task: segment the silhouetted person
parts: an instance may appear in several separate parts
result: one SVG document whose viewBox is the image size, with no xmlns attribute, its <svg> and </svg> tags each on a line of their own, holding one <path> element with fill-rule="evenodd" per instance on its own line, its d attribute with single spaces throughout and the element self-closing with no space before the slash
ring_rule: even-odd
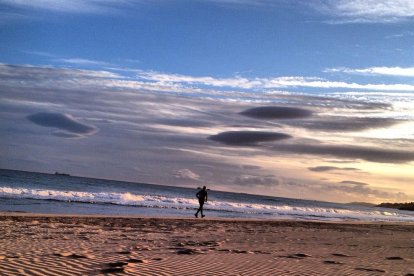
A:
<svg viewBox="0 0 414 276">
<path fill-rule="evenodd" d="M 205 217 L 205 215 L 203 213 L 203 206 L 206 201 L 207 203 L 208 198 L 207 189 L 206 191 L 206 186 L 203 186 L 203 189 L 197 192 L 196 197 L 198 198 L 199 202 L 199 208 L 195 214 L 195 217 L 198 218 L 198 213 L 201 212 L 201 217 Z"/>
</svg>

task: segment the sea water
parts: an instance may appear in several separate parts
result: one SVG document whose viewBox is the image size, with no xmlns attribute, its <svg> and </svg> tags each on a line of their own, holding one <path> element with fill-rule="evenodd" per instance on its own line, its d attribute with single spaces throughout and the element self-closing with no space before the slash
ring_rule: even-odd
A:
<svg viewBox="0 0 414 276">
<path fill-rule="evenodd" d="M 198 207 L 198 201 L 195 196 L 197 189 L 147 184 L 88 178 L 0 169 L 0 211 L 7 212 L 21 212 L 67 214 L 131 215 L 158 217 L 192 217 Z M 382 208 L 286 198 L 225 192 L 210 190 L 208 196 L 208 202 L 204 205 L 205 214 L 209 217 L 238 218 L 323 220 L 336 220 L 414 222 L 414 212 Z"/>
</svg>

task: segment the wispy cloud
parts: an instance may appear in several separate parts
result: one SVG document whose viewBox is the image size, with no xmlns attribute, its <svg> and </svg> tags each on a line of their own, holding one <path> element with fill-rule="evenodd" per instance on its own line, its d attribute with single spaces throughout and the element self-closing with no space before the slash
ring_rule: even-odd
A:
<svg viewBox="0 0 414 276">
<path fill-rule="evenodd" d="M 208 0 L 211 2 L 224 5 L 245 6 L 259 6 L 274 7 L 278 5 L 283 4 L 287 6 L 292 5 L 300 5 L 300 8 L 307 7 L 318 11 L 331 18 L 330 23 L 390 23 L 397 22 L 414 17 L 414 2 L 411 0 L 309 0 L 300 0 L 292 2 L 281 0 L 277 1 L 263 0 Z"/>
<path fill-rule="evenodd" d="M 410 0 L 321 0 L 319 1 L 313 1 L 308 4 L 314 8 L 334 18 L 331 22 L 336 23 L 390 23 L 399 21 L 409 19 L 414 17 L 414 1 Z"/>
<path fill-rule="evenodd" d="M 329 166 L 318 166 L 314 167 L 309 167 L 308 170 L 315 172 L 319 172 L 336 171 L 359 171 L 359 169 L 349 167 L 341 168 L 343 167 Z"/>
<path fill-rule="evenodd" d="M 235 177 L 234 182 L 234 184 L 244 186 L 262 186 L 267 187 L 272 186 L 276 186 L 280 184 L 280 180 L 273 175 L 260 176 L 258 175 L 244 175 L 246 174 L 239 176 Z"/>
<path fill-rule="evenodd" d="M 33 9 L 50 11 L 68 13 L 106 13 L 112 11 L 117 7 L 124 6 L 132 1 L 124 0 L 33 0 L 29 1 L 21 0 L 1 0 L 0 4 L 22 9 Z M 140 2 L 138 1 L 133 1 L 134 2 Z"/>
<path fill-rule="evenodd" d="M 376 189 L 372 187 L 367 183 L 345 180 L 347 181 L 342 181 L 336 185 L 328 185 L 324 188 L 328 190 L 334 191 L 347 194 L 354 197 L 358 195 L 364 195 L 365 201 L 367 197 L 368 198 L 379 198 L 387 200 L 394 200 L 398 201 L 407 200 L 408 196 L 402 192 L 391 192 L 384 190 L 380 189 Z"/>
<path fill-rule="evenodd" d="M 388 39 L 393 39 L 397 38 L 398 39 L 406 37 L 412 37 L 414 36 L 414 32 L 410 31 L 406 31 L 404 32 L 398 33 L 386 36 L 385 38 Z"/>
<path fill-rule="evenodd" d="M 339 158 L 347 158 L 357 160 L 357 159 L 380 163 L 408 163 L 414 161 L 414 152 L 403 150 L 386 149 L 377 147 L 372 147 L 348 145 L 335 145 L 313 144 L 285 144 L 283 145 L 274 146 L 274 150 L 282 152 L 286 152 L 300 154 L 305 154 L 325 156 L 331 156 Z"/>
<path fill-rule="evenodd" d="M 414 77 L 414 67 L 371 67 L 358 69 L 354 69 L 345 67 L 340 67 L 336 68 L 330 68 L 325 70 L 325 72 L 332 73 L 339 73 L 354 74 L 371 75 L 378 76 L 376 75 L 390 76 L 413 77 Z"/>
<path fill-rule="evenodd" d="M 270 78 L 247 78 L 238 76 L 231 78 L 217 78 L 209 76 L 198 77 L 194 76 L 161 73 L 152 71 L 143 71 L 138 74 L 138 78 L 143 80 L 155 82 L 162 85 L 169 84 L 178 84 L 176 83 L 191 85 L 197 84 L 200 85 L 214 87 L 226 87 L 242 89 L 270 89 L 293 88 L 297 87 L 330 89 L 334 88 L 343 89 L 355 89 L 381 91 L 414 91 L 414 85 L 408 84 L 363 84 L 338 81 L 333 81 L 315 77 L 291 76 L 286 76 Z"/>
<path fill-rule="evenodd" d="M 294 6 L 298 9 L 311 9 L 316 10 L 332 19 L 328 22 L 335 23 L 390 23 L 408 19 L 414 17 L 414 2 L 410 0 L 313 0 L 311 1 L 299 0 L 293 3 L 284 0 L 197 0 L 201 2 L 209 2 L 213 4 L 224 6 L 251 7 L 265 7 L 274 8 L 282 6 L 290 7 Z M 16 8 L 20 10 L 35 10 L 77 14 L 102 14 L 124 12 L 135 5 L 152 1 L 144 0 L 33 0 L 29 1 L 21 0 L 0 0 L 0 4 L 9 7 Z M 20 17 L 19 13 L 4 13 L 3 17 Z M 177 3 L 182 1 L 175 0 Z"/>
<path fill-rule="evenodd" d="M 55 60 L 57 61 L 70 64 L 71 64 L 83 66 L 108 66 L 112 64 L 103 61 L 99 61 L 95 60 L 80 58 L 61 58 Z"/>
<path fill-rule="evenodd" d="M 75 69 L 49 66 L 13 65 L 0 64 L 0 75 L 4 77 L 3 82 L 11 84 L 23 79 L 27 80 L 21 84 L 36 87 L 49 87 L 52 77 L 55 84 L 59 83 L 63 87 L 71 88 L 92 87 L 107 87 L 122 89 L 140 89 L 152 91 L 158 91 L 188 93 L 217 97 L 225 93 L 226 98 L 245 99 L 251 101 L 257 100 L 258 95 L 250 92 L 267 92 L 282 89 L 290 91 L 309 89 L 323 89 L 327 90 L 334 89 L 346 89 L 366 91 L 396 92 L 394 91 L 409 92 L 414 91 L 414 85 L 409 83 L 403 84 L 384 83 L 376 84 L 364 84 L 335 81 L 312 77 L 303 77 L 299 76 L 293 77 L 255 78 L 236 77 L 230 78 L 202 77 L 183 75 L 159 73 L 150 71 L 134 70 L 137 74 L 135 78 L 130 76 L 131 72 L 127 70 L 128 75 L 123 75 L 122 71 L 114 69 L 98 70 Z M 87 64 L 87 66 L 95 65 L 100 69 L 104 62 L 77 58 L 67 60 L 70 62 Z M 274 98 L 271 94 L 267 94 L 268 99 Z M 323 105 L 333 103 L 324 101 Z M 259 100 L 264 100 L 261 96 Z"/>
</svg>

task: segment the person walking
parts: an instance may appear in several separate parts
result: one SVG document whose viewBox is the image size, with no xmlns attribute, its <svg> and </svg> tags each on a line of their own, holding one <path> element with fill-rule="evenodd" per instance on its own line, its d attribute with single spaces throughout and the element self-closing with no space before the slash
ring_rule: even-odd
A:
<svg viewBox="0 0 414 276">
<path fill-rule="evenodd" d="M 208 197 L 206 186 L 203 186 L 203 189 L 197 192 L 196 197 L 198 198 L 199 202 L 199 207 L 196 213 L 194 214 L 197 219 L 198 217 L 198 213 L 201 212 L 201 216 L 202 218 L 206 216 L 203 213 L 203 206 L 206 201 L 207 203 Z"/>
</svg>

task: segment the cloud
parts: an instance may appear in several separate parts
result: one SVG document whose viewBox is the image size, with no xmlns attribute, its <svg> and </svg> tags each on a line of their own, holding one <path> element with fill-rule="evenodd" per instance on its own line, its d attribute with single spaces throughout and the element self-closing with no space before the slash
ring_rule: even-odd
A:
<svg viewBox="0 0 414 276">
<path fill-rule="evenodd" d="M 257 101 L 258 96 L 253 93 L 259 91 L 262 96 L 264 91 L 270 92 L 276 89 L 296 89 L 300 88 L 319 89 L 346 89 L 380 91 L 397 91 L 410 92 L 414 91 L 414 85 L 410 84 L 363 84 L 342 82 L 326 80 L 320 78 L 296 76 L 292 77 L 258 78 L 243 78 L 239 77 L 229 78 L 199 77 L 171 74 L 163 74 L 155 72 L 138 70 L 137 79 L 107 70 L 92 70 L 65 68 L 46 66 L 42 67 L 26 65 L 12 65 L 0 64 L 0 77 L 7 83 L 11 85 L 22 85 L 21 79 L 25 81 L 24 84 L 28 86 L 42 87 L 56 85 L 59 81 L 58 86 L 70 89 L 76 89 L 88 87 L 116 88 L 121 89 L 144 89 L 149 91 L 190 93 L 202 95 L 204 94 L 209 97 L 226 96 L 226 98 L 231 98 L 239 100 L 251 98 L 251 101 Z M 228 88 L 246 90 L 252 93 L 246 93 L 231 91 L 227 91 Z M 216 89 L 225 89 L 224 92 Z M 98 61 L 88 61 L 93 63 Z M 53 83 L 50 82 L 53 77 Z M 270 93 L 267 97 L 271 97 Z"/>
<path fill-rule="evenodd" d="M 265 106 L 261 107 L 257 107 L 245 110 L 239 114 L 258 119 L 293 119 L 310 117 L 312 115 L 312 111 L 304 109 L 291 107 L 277 106 Z"/>
<path fill-rule="evenodd" d="M 79 137 L 76 135 L 89 135 L 93 134 L 97 131 L 96 127 L 87 125 L 80 122 L 74 118 L 70 115 L 66 114 L 56 113 L 42 112 L 27 116 L 27 119 L 36 124 L 41 126 L 55 128 L 63 130 L 70 133 L 66 133 L 58 132 L 53 135 L 61 137 L 70 138 Z"/>
<path fill-rule="evenodd" d="M 243 165 L 240 167 L 244 170 L 257 170 L 261 169 L 261 166 L 253 165 Z"/>
<path fill-rule="evenodd" d="M 65 132 L 56 131 L 51 134 L 58 137 L 59 137 L 71 139 L 72 138 L 82 138 L 83 136 L 78 134 Z"/>
<path fill-rule="evenodd" d="M 335 68 L 330 68 L 325 70 L 325 72 L 332 73 L 339 73 L 354 74 L 378 76 L 387 76 L 410 77 L 414 77 L 414 67 L 371 67 L 359 69 L 355 69 L 344 67 L 339 67 Z"/>
<path fill-rule="evenodd" d="M 68 68 L 63 68 L 47 66 L 16 65 L 0 64 L 0 77 L 3 80 L 8 80 L 11 84 L 15 79 L 19 82 L 23 80 L 31 85 L 38 83 L 42 84 L 53 85 L 50 81 L 51 78 L 55 82 L 60 80 L 65 81 L 71 80 L 72 88 L 76 88 L 74 80 L 80 83 L 83 81 L 87 84 L 87 80 L 94 79 L 99 79 L 100 81 L 124 78 L 120 75 L 112 72 L 99 70 L 88 70 Z"/>
<path fill-rule="evenodd" d="M 206 1 L 223 6 L 252 7 L 262 7 L 274 9 L 282 7 L 288 10 L 294 8 L 298 10 L 304 10 L 313 9 L 333 19 L 329 23 L 391 23 L 411 19 L 414 15 L 414 3 L 410 0 L 316 0 L 312 1 L 298 0 L 293 4 L 288 1 L 282 0 L 278 1 L 264 0 L 198 0 L 205 2 Z M 33 0 L 29 1 L 21 0 L 2 0 L 1 4 L 9 8 L 11 7 L 20 10 L 26 10 L 30 11 L 35 10 L 53 12 L 77 14 L 115 14 L 131 10 L 135 5 L 144 3 L 149 1 L 141 0 L 47 0 Z"/>
<path fill-rule="evenodd" d="M 234 180 L 234 184 L 245 186 L 272 186 L 279 185 L 280 181 L 273 175 L 262 176 L 250 175 L 243 175 L 236 177 Z"/>
<path fill-rule="evenodd" d="M 362 182 L 354 181 L 347 180 L 339 182 L 341 184 L 348 184 L 361 186 L 365 186 L 369 185 L 369 184 Z"/>
<path fill-rule="evenodd" d="M 179 179 L 187 180 L 191 180 L 196 181 L 200 180 L 200 175 L 199 175 L 188 169 L 179 169 L 181 170 L 177 170 L 174 174 L 175 177 Z"/>
<path fill-rule="evenodd" d="M 274 146 L 273 148 L 275 151 L 292 153 L 297 154 L 305 154 L 327 156 L 331 156 L 341 158 L 360 159 L 373 162 L 384 163 L 405 163 L 414 161 L 414 152 L 407 150 L 407 151 L 359 146 L 347 145 L 325 145 L 285 144 L 282 146 Z"/>
<path fill-rule="evenodd" d="M 406 194 L 402 192 L 390 192 L 369 187 L 369 184 L 361 182 L 349 181 L 343 181 L 339 184 L 346 184 L 344 185 L 326 185 L 323 189 L 337 192 L 341 193 L 345 193 L 353 197 L 360 197 L 362 194 L 365 199 L 370 198 L 375 198 L 384 200 L 397 200 L 395 201 L 407 200 L 408 198 Z"/>
<path fill-rule="evenodd" d="M 224 132 L 214 135 L 210 136 L 209 139 L 215 141 L 223 143 L 228 145 L 245 146 L 249 145 L 252 146 L 262 142 L 269 142 L 282 140 L 287 139 L 292 137 L 286 134 L 273 132 L 255 131 L 227 131 L 229 132 Z"/>
<path fill-rule="evenodd" d="M 406 37 L 410 37 L 414 36 L 414 32 L 410 31 L 405 31 L 403 32 L 394 34 L 386 36 L 387 39 L 398 39 Z"/>
<path fill-rule="evenodd" d="M 226 87 L 242 89 L 256 89 L 254 90 L 265 89 L 296 88 L 296 87 L 330 89 L 328 88 L 348 89 L 352 89 L 390 91 L 414 91 L 414 85 L 408 84 L 366 84 L 350 83 L 339 81 L 332 81 L 314 77 L 292 76 L 285 76 L 269 78 L 251 78 L 251 79 L 243 77 L 223 78 L 217 78 L 209 76 L 200 77 L 184 75 L 163 73 L 152 71 L 142 71 L 137 74 L 138 79 L 154 82 L 159 85 L 175 84 L 192 85 L 200 85 L 208 87 Z"/>
<path fill-rule="evenodd" d="M 171 119 L 165 118 L 167 119 L 161 119 L 157 121 L 157 123 L 166 125 L 170 126 L 189 127 L 206 127 L 211 126 L 214 124 L 212 122 L 206 121 L 197 120 L 185 119 L 177 119 L 169 118 Z"/>
<path fill-rule="evenodd" d="M 78 65 L 85 66 L 108 66 L 112 64 L 106 62 L 94 60 L 87 59 L 81 58 L 58 58 L 60 59 L 55 59 L 55 60 L 60 62 Z"/>
<path fill-rule="evenodd" d="M 411 0 L 323 0 L 319 1 L 312 1 L 309 5 L 323 13 L 336 18 L 331 22 L 342 23 L 391 23 L 410 19 L 414 17 L 414 2 Z"/>
<path fill-rule="evenodd" d="M 322 118 L 318 118 L 301 121 L 290 121 L 285 123 L 291 126 L 300 127 L 308 129 L 330 131 L 356 131 L 377 128 L 383 128 L 391 126 L 402 122 L 401 120 L 397 120 L 392 118 L 381 118 L 359 117 L 347 117 L 331 116 L 327 116 Z"/>
<path fill-rule="evenodd" d="M 97 14 L 112 12 L 118 7 L 127 6 L 128 3 L 132 1 L 104 0 L 33 0 L 29 1 L 21 0 L 2 0 L 1 4 L 21 9 L 33 9 L 49 11 L 67 13 L 71 13 L 86 14 L 90 13 Z M 133 1 L 137 3 L 138 1 Z"/>
<path fill-rule="evenodd" d="M 359 169 L 347 167 L 343 168 L 342 167 L 330 166 L 318 166 L 314 167 L 309 167 L 308 170 L 315 172 L 319 172 L 336 171 L 360 171 Z"/>
</svg>

